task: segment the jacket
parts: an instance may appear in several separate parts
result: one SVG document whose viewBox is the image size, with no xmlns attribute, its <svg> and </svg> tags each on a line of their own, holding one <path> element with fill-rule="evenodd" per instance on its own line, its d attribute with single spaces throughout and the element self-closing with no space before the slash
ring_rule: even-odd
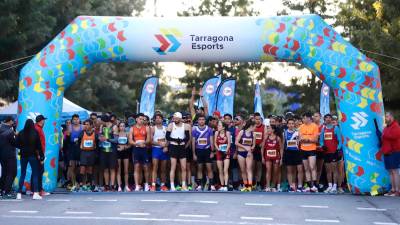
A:
<svg viewBox="0 0 400 225">
<path fill-rule="evenodd" d="M 397 121 L 393 121 L 393 122 L 385 127 L 383 131 L 382 138 L 382 146 L 381 151 L 386 155 L 390 154 L 394 152 L 400 152 L 400 126 Z"/>
<path fill-rule="evenodd" d="M 15 135 L 14 131 L 12 127 L 6 124 L 1 124 L 0 127 L 0 158 L 6 159 L 7 158 L 15 158 L 16 154 L 15 141 Z"/>
</svg>

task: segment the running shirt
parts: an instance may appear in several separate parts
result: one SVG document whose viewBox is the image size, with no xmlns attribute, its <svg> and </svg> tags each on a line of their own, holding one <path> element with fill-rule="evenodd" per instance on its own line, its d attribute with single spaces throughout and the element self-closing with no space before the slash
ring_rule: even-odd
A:
<svg viewBox="0 0 400 225">
<path fill-rule="evenodd" d="M 254 132 L 253 132 L 256 139 L 256 145 L 261 145 L 264 138 L 264 133 L 265 127 L 262 123 L 260 126 L 256 126 Z"/>
<path fill-rule="evenodd" d="M 221 136 L 219 132 L 216 140 L 216 144 L 221 152 L 226 152 L 230 149 L 227 149 L 228 145 L 228 138 L 225 132 L 223 136 Z"/>
<path fill-rule="evenodd" d="M 160 142 L 166 142 L 166 127 L 164 126 L 163 125 L 161 129 L 160 129 L 156 126 L 154 126 L 154 134 L 152 138 L 153 139 L 153 143 Z M 158 147 L 157 145 L 156 147 Z"/>
<path fill-rule="evenodd" d="M 245 146 L 252 146 L 253 144 L 253 132 L 250 133 L 250 135 L 247 135 L 245 130 L 243 130 L 243 132 L 242 136 L 240 140 L 240 143 Z"/>
<path fill-rule="evenodd" d="M 296 131 L 285 130 L 284 135 L 285 141 L 284 145 L 286 150 L 294 151 L 298 151 L 299 149 L 299 141 L 298 143 L 299 136 L 298 131 L 294 130 Z"/>
<path fill-rule="evenodd" d="M 302 124 L 299 128 L 299 133 L 302 138 L 309 139 L 315 139 L 317 138 L 319 133 L 318 126 L 314 123 L 310 123 L 309 125 L 305 124 Z M 300 148 L 301 150 L 306 151 L 315 151 L 317 146 L 316 143 L 301 143 Z"/>
<path fill-rule="evenodd" d="M 80 138 L 80 145 L 82 150 L 85 151 L 91 151 L 95 150 L 96 146 L 96 143 L 97 137 L 95 133 L 96 132 L 91 132 L 93 133 L 89 134 L 85 131 L 84 131 Z"/>
<path fill-rule="evenodd" d="M 206 125 L 204 128 L 201 128 L 197 126 L 193 127 L 192 132 L 192 137 L 195 138 L 195 148 L 198 149 L 202 150 L 207 149 L 211 147 L 211 141 L 214 133 L 212 129 Z"/>
<path fill-rule="evenodd" d="M 334 153 L 340 148 L 339 144 L 340 142 L 338 137 L 340 136 L 338 127 L 330 125 L 331 126 L 325 126 L 322 130 L 320 136 L 320 144 L 321 146 L 325 146 L 327 147 L 327 151 L 324 153 Z"/>
<path fill-rule="evenodd" d="M 75 130 L 74 126 L 71 125 L 70 130 L 71 130 L 70 139 L 71 143 L 78 143 L 79 138 L 81 135 L 83 130 L 83 126 L 81 124 L 79 128 L 80 129 Z"/>
<path fill-rule="evenodd" d="M 185 139 L 185 124 L 183 123 L 181 123 L 181 126 L 177 126 L 173 121 L 172 126 L 173 126 L 172 129 L 170 136 L 171 138 L 183 140 Z M 171 144 L 176 145 L 177 145 L 179 144 L 175 142 L 171 142 Z M 183 142 L 178 145 L 185 145 Z"/>
<path fill-rule="evenodd" d="M 141 126 L 140 128 L 136 126 L 133 126 L 133 138 L 135 142 L 145 142 L 146 140 L 147 135 L 146 126 Z"/>
<path fill-rule="evenodd" d="M 113 151 L 112 144 L 110 141 L 111 138 L 112 140 L 112 127 L 108 127 L 104 126 L 101 130 L 101 135 L 107 139 L 107 140 L 100 142 L 100 145 L 101 151 L 106 152 L 111 152 Z"/>
<path fill-rule="evenodd" d="M 229 133 L 230 131 L 231 137 L 231 150 L 234 151 L 236 150 L 235 140 L 236 138 L 236 134 L 237 136 L 236 132 L 237 130 L 235 126 L 232 126 L 228 128 Z"/>
<path fill-rule="evenodd" d="M 279 158 L 280 154 L 280 144 L 276 135 L 274 139 L 270 139 L 270 137 L 268 137 L 266 138 L 264 148 L 265 156 L 267 159 L 270 158 Z"/>
</svg>

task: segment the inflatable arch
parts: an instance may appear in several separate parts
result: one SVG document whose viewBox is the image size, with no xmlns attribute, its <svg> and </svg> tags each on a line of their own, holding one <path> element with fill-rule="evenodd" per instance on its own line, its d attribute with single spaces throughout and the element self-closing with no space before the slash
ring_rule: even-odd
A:
<svg viewBox="0 0 400 225">
<path fill-rule="evenodd" d="M 344 151 L 349 185 L 354 194 L 379 194 L 389 187 L 388 175 L 383 165 L 382 156 L 379 152 L 379 140 L 376 132 L 383 127 L 383 105 L 379 67 L 345 40 L 317 15 L 296 16 L 289 16 L 264 18 L 250 17 L 196 17 L 167 19 L 163 18 L 100 17 L 90 16 L 78 16 L 22 69 L 19 82 L 18 129 L 22 129 L 25 120 L 39 113 L 45 115 L 48 119 L 45 126 L 46 144 L 46 153 L 44 181 L 44 188 L 51 191 L 55 189 L 58 163 L 60 120 L 64 91 L 77 79 L 95 63 L 104 62 L 143 62 L 166 61 L 213 62 L 227 61 L 256 62 L 273 61 L 296 62 L 305 66 L 333 89 L 338 103 L 337 109 L 344 140 Z"/>
</svg>

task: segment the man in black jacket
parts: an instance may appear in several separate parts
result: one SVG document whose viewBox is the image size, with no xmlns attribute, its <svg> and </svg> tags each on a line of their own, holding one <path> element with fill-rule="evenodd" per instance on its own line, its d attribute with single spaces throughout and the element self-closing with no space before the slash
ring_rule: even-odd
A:
<svg viewBox="0 0 400 225">
<path fill-rule="evenodd" d="M 15 142 L 15 132 L 13 127 L 14 121 L 12 117 L 7 117 L 4 122 L 4 123 L 0 125 L 0 157 L 1 169 L 0 188 L 3 198 L 15 198 L 15 195 L 11 194 L 12 185 L 17 173 L 17 164 Z"/>
</svg>

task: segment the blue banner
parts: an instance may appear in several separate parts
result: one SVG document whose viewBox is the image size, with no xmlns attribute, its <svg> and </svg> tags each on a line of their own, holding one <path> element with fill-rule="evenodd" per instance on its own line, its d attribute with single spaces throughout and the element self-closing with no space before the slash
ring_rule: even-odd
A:
<svg viewBox="0 0 400 225">
<path fill-rule="evenodd" d="M 254 112 L 256 112 L 260 113 L 261 116 L 264 120 L 264 117 L 262 107 L 261 88 L 260 90 L 260 87 L 259 82 L 257 82 L 255 86 L 255 90 L 254 105 Z"/>
<path fill-rule="evenodd" d="M 153 76 L 146 79 L 142 87 L 141 97 L 140 102 L 140 113 L 142 113 L 152 118 L 154 114 L 155 109 L 155 105 L 156 91 L 158 83 L 158 78 L 154 76 Z"/>
<path fill-rule="evenodd" d="M 203 98 L 204 98 L 208 105 L 208 115 L 212 115 L 212 114 L 215 110 L 216 92 L 218 87 L 221 82 L 221 75 L 218 75 L 211 78 L 210 78 L 203 84 L 202 91 Z M 199 98 L 198 105 L 199 107 L 203 107 L 203 103 Z"/>
<path fill-rule="evenodd" d="M 219 86 L 217 91 L 216 110 L 220 112 L 222 116 L 223 115 L 227 113 L 233 115 L 234 103 L 235 92 L 236 80 L 234 79 L 228 78 L 230 79 L 225 79 Z"/>
<path fill-rule="evenodd" d="M 324 83 L 323 84 L 321 88 L 320 99 L 320 112 L 322 116 L 322 117 L 330 113 L 330 90 L 329 86 Z"/>
</svg>

